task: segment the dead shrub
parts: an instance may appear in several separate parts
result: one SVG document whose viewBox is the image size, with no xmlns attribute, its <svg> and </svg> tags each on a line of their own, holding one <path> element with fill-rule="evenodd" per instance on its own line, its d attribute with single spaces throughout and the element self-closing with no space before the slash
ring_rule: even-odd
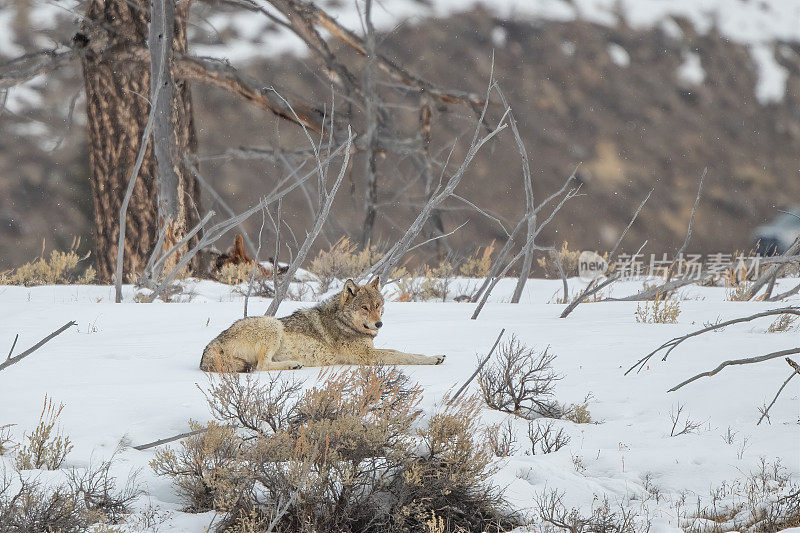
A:
<svg viewBox="0 0 800 533">
<path fill-rule="evenodd" d="M 321 250 L 309 265 L 308 270 L 318 278 L 320 285 L 320 292 L 327 292 L 334 281 L 344 279 L 355 278 L 377 262 L 384 255 L 376 245 L 369 245 L 364 249 L 358 251 L 358 245 L 346 237 L 342 237 L 327 250 Z"/>
<path fill-rule="evenodd" d="M 56 407 L 52 399 L 45 396 L 43 409 L 39 419 L 39 424 L 33 432 L 24 436 L 25 441 L 21 444 L 16 457 L 16 465 L 19 470 L 41 469 L 54 470 L 59 468 L 73 447 L 69 438 L 62 435 L 56 424 L 64 406 L 63 403 Z"/>
<path fill-rule="evenodd" d="M 553 370 L 551 365 L 556 356 L 549 353 L 549 348 L 539 352 L 524 345 L 514 336 L 510 341 L 500 346 L 496 358 L 482 369 L 477 378 L 485 401 L 489 408 L 530 418 L 541 416 L 559 418 L 560 410 L 554 400 L 553 391 L 555 383 L 560 378 Z"/>
<path fill-rule="evenodd" d="M 6 472 L 0 477 L 0 533 L 37 533 L 48 532 L 71 533 L 85 533 L 89 531 L 114 531 L 107 525 L 119 522 L 130 512 L 130 503 L 141 494 L 135 479 L 135 474 L 130 476 L 122 489 L 118 491 L 116 479 L 109 474 L 115 455 L 95 468 L 91 466 L 84 471 L 73 470 L 68 476 L 67 483 L 46 487 L 36 478 L 17 473 L 15 479 Z"/>
<path fill-rule="evenodd" d="M 179 451 L 165 449 L 152 461 L 156 473 L 172 477 L 181 494 L 193 510 L 212 508 L 225 513 L 217 531 L 260 531 L 270 529 L 277 532 L 402 531 L 426 531 L 433 515 L 452 529 L 499 531 L 512 521 L 501 518 L 499 493 L 486 482 L 491 470 L 491 452 L 477 429 L 477 400 L 463 400 L 438 411 L 424 424 L 418 406 L 422 391 L 405 374 L 394 368 L 361 367 L 338 371 L 325 369 L 317 386 L 307 390 L 275 373 L 260 382 L 249 375 L 224 374 L 213 377 L 206 394 L 215 422 L 205 434 L 182 441 Z"/>
<path fill-rule="evenodd" d="M 516 451 L 516 443 L 517 441 L 513 421 L 510 419 L 503 423 L 499 423 L 487 428 L 487 437 L 490 449 L 496 457 L 507 457 L 513 455 Z"/>
<path fill-rule="evenodd" d="M 564 433 L 564 427 L 555 429 L 555 422 L 552 420 L 545 421 L 538 420 L 529 422 L 528 435 L 530 442 L 530 455 L 539 455 L 557 452 L 562 448 L 569 444 L 571 438 Z"/>
<path fill-rule="evenodd" d="M 643 306 L 641 302 L 637 304 L 637 308 L 635 314 L 636 322 L 640 323 L 661 324 L 671 324 L 676 323 L 681 311 L 680 306 L 680 301 L 671 299 L 665 294 L 657 294 L 652 301 L 645 301 Z"/>
<path fill-rule="evenodd" d="M 547 532 L 566 531 L 573 533 L 643 533 L 650 530 L 651 525 L 648 520 L 640 520 L 635 511 L 628 509 L 621 505 L 617 511 L 613 511 L 607 497 L 594 499 L 589 516 L 584 516 L 578 508 L 567 509 L 563 502 L 564 493 L 552 490 L 537 495 L 534 499 L 535 508 L 539 519 L 537 531 Z"/>
<path fill-rule="evenodd" d="M 89 284 L 95 280 L 96 272 L 91 265 L 83 269 L 78 265 L 89 257 L 89 251 L 83 257 L 79 256 L 76 251 L 80 244 L 80 238 L 76 238 L 67 252 L 53 250 L 48 260 L 44 258 L 44 243 L 43 245 L 42 256 L 31 262 L 26 263 L 11 271 L 4 273 L 0 273 L 0 284 L 29 286 L 62 284 Z"/>
<path fill-rule="evenodd" d="M 82 470 L 73 468 L 68 475 L 68 488 L 80 499 L 82 510 L 92 521 L 100 521 L 113 524 L 119 523 L 130 511 L 130 504 L 143 493 L 138 484 L 137 479 L 138 472 L 132 472 L 128 477 L 125 483 L 121 488 L 117 488 L 117 480 L 110 472 L 119 449 L 107 460 Z"/>
</svg>

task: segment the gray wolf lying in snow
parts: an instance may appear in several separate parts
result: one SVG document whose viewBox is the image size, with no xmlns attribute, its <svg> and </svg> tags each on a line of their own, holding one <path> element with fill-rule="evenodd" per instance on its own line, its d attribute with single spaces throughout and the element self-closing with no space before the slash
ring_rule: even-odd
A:
<svg viewBox="0 0 800 533">
<path fill-rule="evenodd" d="M 377 278 L 370 283 L 360 286 L 349 278 L 340 293 L 311 308 L 299 310 L 288 316 L 278 319 L 271 317 L 250 317 L 238 320 L 209 343 L 201 357 L 200 370 L 215 372 L 243 372 L 267 370 L 298 369 L 304 366 L 318 366 L 344 364 L 437 365 L 444 361 L 445 355 L 429 356 L 406 353 L 389 349 L 376 349 L 372 343 L 382 325 L 383 301 Z"/>
</svg>

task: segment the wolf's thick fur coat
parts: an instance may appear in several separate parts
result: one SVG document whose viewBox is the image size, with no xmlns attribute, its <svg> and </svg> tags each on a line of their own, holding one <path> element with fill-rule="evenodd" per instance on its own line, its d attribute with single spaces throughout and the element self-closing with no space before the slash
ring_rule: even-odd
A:
<svg viewBox="0 0 800 533">
<path fill-rule="evenodd" d="M 298 369 L 304 366 L 318 366 L 342 364 L 397 364 L 434 365 L 442 363 L 446 357 L 411 354 L 389 349 L 376 349 L 372 343 L 380 328 L 384 300 L 379 289 L 378 279 L 361 287 L 348 279 L 340 293 L 311 308 L 299 310 L 288 316 L 278 319 L 271 317 L 251 317 L 240 319 L 210 342 L 203 352 L 200 364 L 201 370 L 216 372 L 245 372 L 256 370 Z"/>
</svg>

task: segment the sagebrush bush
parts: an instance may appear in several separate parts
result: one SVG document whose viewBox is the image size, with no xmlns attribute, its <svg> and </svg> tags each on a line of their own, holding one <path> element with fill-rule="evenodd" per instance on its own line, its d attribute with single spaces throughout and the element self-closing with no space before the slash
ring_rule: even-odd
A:
<svg viewBox="0 0 800 533">
<path fill-rule="evenodd" d="M 578 275 L 578 266 L 581 250 L 569 250 L 566 240 L 558 250 L 558 254 L 566 277 L 573 277 Z M 548 251 L 548 255 L 537 259 L 537 263 L 544 271 L 545 277 L 550 278 L 560 278 L 561 275 L 558 269 L 555 255 L 552 251 Z"/>
<path fill-rule="evenodd" d="M 427 531 L 431 522 L 448 524 L 446 531 L 500 531 L 514 523 L 502 517 L 500 493 L 488 484 L 492 455 L 477 425 L 479 403 L 474 399 L 461 400 L 441 409 L 424 422 L 418 407 L 422 391 L 399 370 L 376 367 L 362 367 L 338 371 L 324 370 L 318 386 L 304 391 L 300 384 L 273 373 L 261 382 L 250 375 L 224 374 L 214 377 L 206 394 L 215 421 L 204 433 L 185 440 L 177 451 L 167 449 L 158 453 L 151 464 L 157 473 L 172 477 L 189 510 L 216 509 L 224 514 L 217 531 L 264 531 L 271 524 L 275 532 L 404 531 Z"/>
<path fill-rule="evenodd" d="M 458 267 L 458 271 L 461 276 L 472 278 L 482 278 L 488 275 L 492 265 L 492 255 L 495 249 L 495 241 L 493 240 L 489 245 L 483 248 L 477 248 L 474 253 L 466 258 Z"/>
<path fill-rule="evenodd" d="M 676 323 L 681 311 L 680 306 L 680 301 L 671 299 L 666 295 L 662 294 L 657 294 L 652 301 L 646 301 L 642 303 L 637 303 L 637 308 L 635 314 L 636 322 L 643 323 L 648 323 L 669 324 Z"/>
<path fill-rule="evenodd" d="M 522 344 L 515 336 L 510 341 L 499 346 L 497 356 L 482 368 L 478 376 L 478 381 L 485 402 L 490 408 L 530 418 L 538 416 L 559 417 L 561 413 L 558 405 L 554 400 L 553 390 L 556 382 L 560 378 L 551 367 L 556 355 L 549 353 L 549 348 L 539 352 Z"/>
<path fill-rule="evenodd" d="M 397 281 L 398 290 L 390 296 L 394 301 L 409 302 L 414 302 L 436 300 L 446 301 L 448 297 L 452 295 L 451 288 L 456 272 L 456 267 L 448 260 L 440 262 L 439 266 L 432 268 L 427 265 L 423 265 L 420 270 L 413 274 L 404 273 L 398 276 L 393 276 Z"/>
<path fill-rule="evenodd" d="M 232 428 L 211 422 L 204 428 L 204 432 L 189 437 L 181 442 L 181 447 L 176 450 L 169 448 L 157 450 L 151 464 L 157 474 L 171 477 L 181 497 L 187 505 L 186 510 L 194 512 L 199 512 L 215 509 L 225 511 L 236 506 L 237 498 L 235 491 L 246 486 L 245 481 L 239 473 L 241 457 L 239 455 L 240 450 Z M 196 431 L 202 428 L 197 423 L 190 421 L 191 430 Z"/>
<path fill-rule="evenodd" d="M 93 267 L 89 266 L 85 268 L 79 267 L 80 263 L 89 257 L 88 253 L 82 258 L 71 248 L 68 252 L 52 251 L 48 260 L 42 257 L 31 262 L 26 263 L 11 271 L 0 274 L 0 284 L 30 286 L 60 284 L 89 284 L 95 280 L 96 273 Z"/>
<path fill-rule="evenodd" d="M 242 262 L 240 263 L 227 263 L 220 267 L 215 276 L 216 280 L 227 285 L 238 285 L 244 283 L 248 283 L 253 272 L 254 264 Z M 264 278 L 261 272 L 257 269 L 254 278 Z"/>
<path fill-rule="evenodd" d="M 327 250 L 321 250 L 308 266 L 308 270 L 318 278 L 320 285 L 320 292 L 326 292 L 334 281 L 343 279 L 356 278 L 363 272 L 380 260 L 383 255 L 378 246 L 368 245 L 365 249 L 359 250 L 357 244 L 353 242 L 347 237 L 342 237 Z"/>
<path fill-rule="evenodd" d="M 45 396 L 43 409 L 39 419 L 39 424 L 33 432 L 24 436 L 16 456 L 16 465 L 19 470 L 41 469 L 54 470 L 60 468 L 66 457 L 73 447 L 69 437 L 63 436 L 56 426 L 64 405 L 60 404 L 57 408 L 52 399 Z"/>
</svg>

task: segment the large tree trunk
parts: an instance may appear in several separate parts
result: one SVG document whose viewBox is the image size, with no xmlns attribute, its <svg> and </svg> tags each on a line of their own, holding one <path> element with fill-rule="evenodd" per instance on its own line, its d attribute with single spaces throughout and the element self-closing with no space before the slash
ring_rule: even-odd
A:
<svg viewBox="0 0 800 533">
<path fill-rule="evenodd" d="M 148 63 L 119 60 L 114 52 L 121 52 L 130 47 L 147 47 L 149 12 L 149 0 L 89 0 L 86 16 L 75 42 L 84 47 L 83 66 L 87 107 L 87 123 L 89 135 L 90 177 L 93 193 L 95 236 L 95 258 L 98 274 L 102 280 L 109 281 L 114 273 L 117 250 L 119 212 L 134 162 L 138 153 L 149 110 L 150 88 L 150 71 Z M 164 247 L 168 248 L 182 237 L 196 223 L 199 206 L 199 189 L 192 175 L 183 163 L 183 156 L 196 150 L 196 137 L 193 121 L 190 89 L 187 80 L 175 79 L 171 106 L 174 125 L 173 166 L 176 177 L 177 215 L 169 225 Z M 142 270 L 157 241 L 159 226 L 157 168 L 153 142 L 148 142 L 145 157 L 131 198 L 126 221 L 126 238 L 124 248 L 123 281 L 127 281 Z M 178 54 L 187 51 L 186 23 L 190 3 L 184 0 L 175 7 L 173 50 Z"/>
</svg>

